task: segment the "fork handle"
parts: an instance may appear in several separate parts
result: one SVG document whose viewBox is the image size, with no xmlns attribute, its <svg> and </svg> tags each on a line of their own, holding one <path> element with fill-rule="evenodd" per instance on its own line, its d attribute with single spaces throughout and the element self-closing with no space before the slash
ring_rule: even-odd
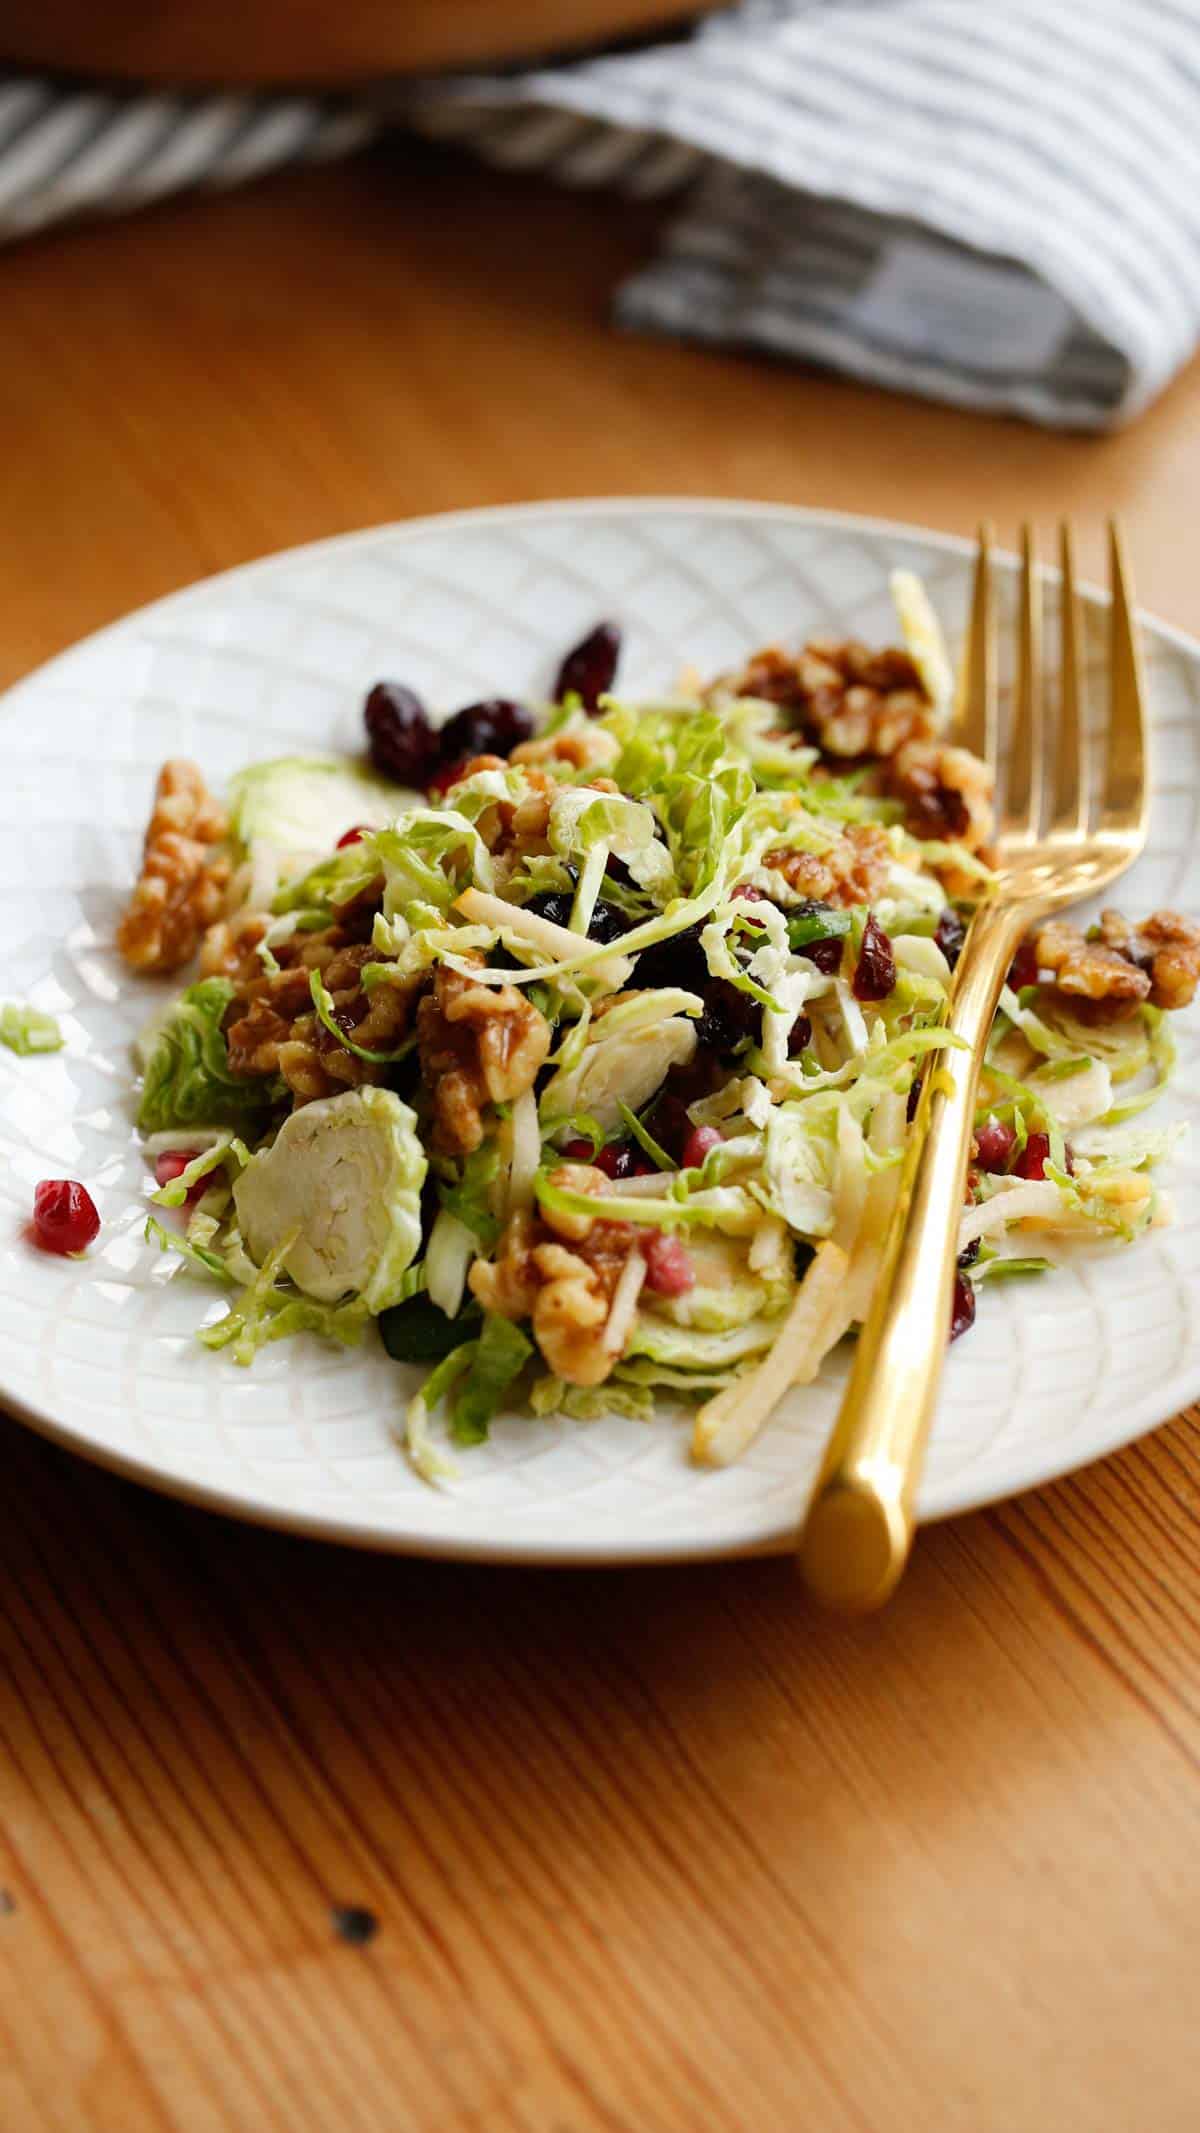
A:
<svg viewBox="0 0 1200 2133">
<path fill-rule="evenodd" d="M 862 1329 L 846 1393 L 817 1481 L 801 1537 L 799 1566 L 810 1589 L 824 1604 L 854 1613 L 869 1610 L 887 1599 L 902 1571 L 912 1544 L 916 1492 L 948 1343 L 959 1229 L 983 1052 L 1007 969 L 1036 906 L 988 900 L 977 910 L 960 956 L 948 1019 L 949 1029 L 965 1042 L 932 1054 L 902 1169 L 897 1206 L 886 1238 L 874 1298 Z"/>
</svg>

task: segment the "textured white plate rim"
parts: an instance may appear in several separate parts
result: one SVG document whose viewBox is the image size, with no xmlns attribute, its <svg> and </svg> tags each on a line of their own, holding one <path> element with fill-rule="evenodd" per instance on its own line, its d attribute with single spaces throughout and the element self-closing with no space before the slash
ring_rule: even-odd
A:
<svg viewBox="0 0 1200 2133">
<path fill-rule="evenodd" d="M 11 1417 L 92 1463 L 176 1499 L 262 1526 L 369 1550 L 501 1565 L 601 1567 L 762 1556 L 787 1551 L 790 1536 L 781 1532 L 754 1540 L 654 1535 L 572 1540 L 566 1550 L 550 1538 L 513 1541 L 500 1532 L 477 1536 L 458 1531 L 383 1529 L 363 1521 L 302 1511 L 243 1489 L 233 1490 L 165 1472 L 150 1459 L 113 1450 L 11 1389 L 0 1378 L 0 1401 Z M 918 542 L 943 553 L 966 557 L 974 553 L 972 540 L 907 521 L 747 499 L 615 495 L 559 498 L 458 510 L 368 526 L 268 554 L 191 582 L 91 632 L 19 680 L 0 696 L 0 718 L 74 658 L 124 631 L 130 624 L 174 615 L 222 585 L 238 585 L 383 538 L 400 543 L 439 531 L 573 514 L 759 518 Z M 1200 1396 L 1199 1366 L 1182 1370 L 1090 1441 L 1086 1456 L 1065 1462 L 1050 1442 L 1040 1460 L 1033 1449 L 1023 1460 L 1016 1488 L 980 1489 L 965 1476 L 942 1487 L 935 1504 L 923 1511 L 923 1524 L 982 1508 L 1088 1467 L 1142 1437 Z M 1200 667 L 1200 641 L 1179 627 L 1139 610 L 1144 625 Z M 1081 589 L 1090 600 L 1105 602 L 1104 590 L 1086 583 Z M 1015 566 L 1012 554 L 998 550 L 999 561 Z"/>
</svg>

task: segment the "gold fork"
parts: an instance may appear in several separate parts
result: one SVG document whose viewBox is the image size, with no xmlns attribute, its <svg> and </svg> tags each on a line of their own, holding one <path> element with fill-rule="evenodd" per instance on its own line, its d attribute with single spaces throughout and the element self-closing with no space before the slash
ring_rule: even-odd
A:
<svg viewBox="0 0 1200 2133">
<path fill-rule="evenodd" d="M 1109 714 L 1093 763 L 1082 716 L 1081 629 L 1070 528 L 1061 528 L 1061 650 L 1056 740 L 1048 732 L 1041 660 L 1041 585 L 1031 530 L 1022 529 L 1017 659 L 1006 788 L 999 812 L 999 876 L 972 919 L 957 967 L 948 1026 L 966 1045 L 941 1051 L 926 1071 L 873 1303 L 860 1334 L 855 1363 L 801 1533 L 800 1568 L 810 1589 L 823 1603 L 849 1611 L 866 1611 L 887 1599 L 902 1573 L 912 1543 L 916 1491 L 947 1345 L 960 1222 L 981 1060 L 1001 988 L 1017 947 L 1031 923 L 1112 883 L 1142 852 L 1148 827 L 1144 693 L 1129 576 L 1120 530 L 1110 527 Z M 990 528 L 980 531 L 964 677 L 955 738 L 996 766 L 999 721 Z"/>
</svg>

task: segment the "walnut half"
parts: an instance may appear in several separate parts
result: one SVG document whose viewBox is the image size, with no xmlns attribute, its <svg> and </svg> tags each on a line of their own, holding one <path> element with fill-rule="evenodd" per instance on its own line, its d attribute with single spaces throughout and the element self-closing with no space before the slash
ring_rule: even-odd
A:
<svg viewBox="0 0 1200 2133">
<path fill-rule="evenodd" d="M 229 856 L 219 848 L 227 832 L 226 815 L 209 791 L 197 765 L 181 758 L 165 762 L 157 780 L 154 806 L 145 835 L 141 875 L 116 934 L 119 951 L 132 968 L 147 973 L 170 973 L 190 961 L 206 928 L 219 918 L 231 870 Z"/>
<path fill-rule="evenodd" d="M 433 1100 L 436 1146 L 443 1152 L 459 1156 L 473 1151 L 483 1141 L 483 1106 L 512 1100 L 532 1086 L 550 1048 L 551 1030 L 545 1018 L 513 985 L 480 984 L 443 964 L 435 971 L 432 991 L 419 1004 L 417 1022 L 421 1073 Z"/>
<path fill-rule="evenodd" d="M 484 1308 L 514 1319 L 532 1318 L 533 1333 L 544 1358 L 554 1374 L 577 1386 L 596 1386 L 609 1375 L 618 1357 L 603 1339 L 622 1268 L 638 1243 L 631 1224 L 601 1220 L 586 1222 L 587 1236 L 573 1238 L 573 1249 L 549 1232 L 547 1220 L 523 1211 L 514 1215 L 503 1229 L 493 1260 L 476 1260 L 468 1275 L 468 1287 Z M 562 1182 L 575 1182 L 564 1175 L 576 1166 L 566 1165 L 556 1174 Z M 605 1181 L 593 1172 L 599 1186 Z"/>
<path fill-rule="evenodd" d="M 1092 1019 L 1113 1020 L 1133 1013 L 1141 1001 L 1171 1012 L 1190 1005 L 1200 982 L 1200 924 L 1166 909 L 1135 925 L 1114 908 L 1104 910 L 1094 935 L 1087 935 L 1069 921 L 1052 920 L 1034 931 L 1029 944 L 1037 971 L 1049 973 L 1056 988 L 1085 1004 Z"/>
</svg>

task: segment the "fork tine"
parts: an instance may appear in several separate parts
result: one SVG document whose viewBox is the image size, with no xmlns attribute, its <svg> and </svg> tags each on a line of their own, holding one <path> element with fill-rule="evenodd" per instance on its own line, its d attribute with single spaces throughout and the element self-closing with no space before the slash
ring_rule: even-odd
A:
<svg viewBox="0 0 1200 2133">
<path fill-rule="evenodd" d="M 997 749 L 997 687 L 996 626 L 991 558 L 993 529 L 987 521 L 979 526 L 966 654 L 962 671 L 956 724 L 961 745 L 994 767 Z"/>
<path fill-rule="evenodd" d="M 1081 716 L 1081 622 L 1075 575 L 1072 534 L 1068 521 L 1060 525 L 1061 610 L 1060 694 L 1051 827 L 1058 831 L 1082 831 L 1087 818 L 1089 802 L 1089 766 L 1088 743 Z"/>
<path fill-rule="evenodd" d="M 1041 594 L 1032 529 L 1027 522 L 1021 528 L 1022 570 L 1019 607 L 1018 660 L 1003 828 L 1006 835 L 1028 839 L 1037 835 L 1040 820 L 1042 777 L 1042 730 L 1043 708 L 1040 666 Z"/>
<path fill-rule="evenodd" d="M 1110 680 L 1109 718 L 1104 751 L 1101 802 L 1101 827 L 1126 830 L 1144 821 L 1147 805 L 1145 790 L 1145 695 L 1133 605 L 1132 583 L 1119 522 L 1110 521 L 1110 565 L 1111 599 L 1109 658 Z"/>
</svg>

